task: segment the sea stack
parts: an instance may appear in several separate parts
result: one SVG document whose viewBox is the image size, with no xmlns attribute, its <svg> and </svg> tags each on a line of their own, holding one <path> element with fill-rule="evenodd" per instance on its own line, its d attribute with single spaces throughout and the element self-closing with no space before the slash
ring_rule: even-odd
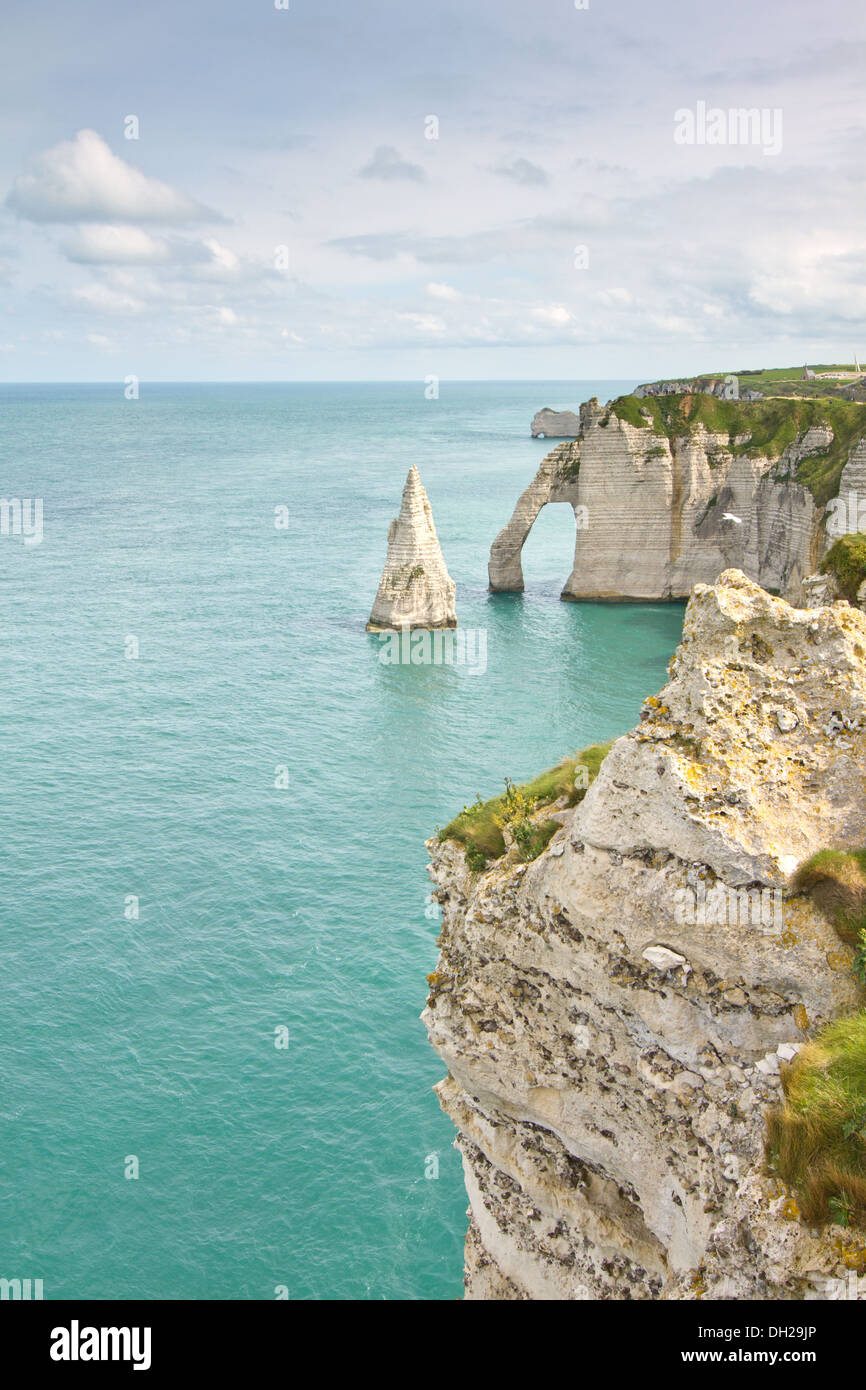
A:
<svg viewBox="0 0 866 1390">
<path fill-rule="evenodd" d="M 434 525 L 431 507 L 416 466 L 412 465 L 409 471 L 403 492 L 400 512 L 389 527 L 387 557 L 367 627 L 368 631 L 415 629 L 454 628 L 457 624 L 455 605 L 456 586 L 448 573 Z"/>
</svg>

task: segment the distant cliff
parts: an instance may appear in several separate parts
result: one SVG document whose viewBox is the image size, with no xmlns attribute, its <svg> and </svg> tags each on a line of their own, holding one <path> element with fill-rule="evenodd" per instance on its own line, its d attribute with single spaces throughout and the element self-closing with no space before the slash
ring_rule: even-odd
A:
<svg viewBox="0 0 866 1390">
<path fill-rule="evenodd" d="M 724 398 L 751 401 L 763 399 L 765 393 L 745 386 L 741 387 L 736 377 L 721 377 L 697 378 L 693 380 L 666 380 L 640 385 L 635 388 L 634 394 L 637 398 L 675 394 L 702 393 Z"/>
<path fill-rule="evenodd" d="M 580 408 L 577 437 L 548 453 L 490 550 L 489 579 L 492 590 L 519 591 L 524 587 L 520 551 L 541 507 L 555 501 L 573 506 L 578 527 L 573 569 L 561 592 L 564 599 L 664 600 L 687 597 L 695 583 L 713 582 L 724 569 L 736 566 L 767 589 L 803 603 L 803 580 L 815 571 L 829 543 L 824 521 L 828 503 L 839 493 L 845 463 L 866 433 L 866 406 L 839 400 L 769 399 L 755 402 L 731 401 L 704 394 L 662 395 L 641 399 L 626 395 L 603 409 L 595 398 Z"/>
<path fill-rule="evenodd" d="M 516 792 L 506 799 L 503 845 L 473 850 L 473 825 L 486 826 L 485 807 L 467 808 L 457 823 L 428 844 L 442 918 L 441 951 L 423 1018 L 448 1074 L 436 1091 L 457 1129 L 471 1211 L 464 1256 L 468 1299 L 793 1299 L 844 1296 L 846 1271 L 866 1269 L 864 1238 L 839 1226 L 816 1230 L 802 1222 L 793 1194 L 764 1170 L 765 1111 L 780 1100 L 780 1074 L 814 1030 L 860 1000 L 852 953 L 809 898 L 791 886 L 793 868 L 818 849 L 866 844 L 866 616 L 843 604 L 807 613 L 793 609 L 736 572 L 726 572 L 715 586 L 696 588 L 666 688 L 645 702 L 639 726 L 612 745 L 588 791 L 568 792 L 580 765 L 573 760 L 532 786 L 566 793 L 539 813 Z"/>
<path fill-rule="evenodd" d="M 580 418 L 578 414 L 572 411 L 557 411 L 547 407 L 536 413 L 531 423 L 531 433 L 534 438 L 575 438 L 579 432 L 580 424 Z"/>
</svg>

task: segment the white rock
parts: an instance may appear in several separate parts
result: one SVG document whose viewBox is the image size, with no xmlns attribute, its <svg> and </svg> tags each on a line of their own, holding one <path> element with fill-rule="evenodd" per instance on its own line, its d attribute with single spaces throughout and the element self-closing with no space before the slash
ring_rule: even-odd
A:
<svg viewBox="0 0 866 1390">
<path fill-rule="evenodd" d="M 670 969 L 688 965 L 687 958 L 663 946 L 654 946 L 646 949 L 642 952 L 642 956 L 659 970 L 666 971 Z"/>
<path fill-rule="evenodd" d="M 766 1076 L 779 1074 L 779 1060 L 776 1054 L 772 1053 L 757 1061 L 756 1064 L 756 1069 Z"/>
<path fill-rule="evenodd" d="M 411 465 L 404 488 L 400 513 L 389 528 L 386 562 L 367 627 L 368 631 L 447 628 L 456 626 L 455 594 L 456 587 L 447 570 L 436 532 L 429 501 L 416 467 Z"/>
</svg>

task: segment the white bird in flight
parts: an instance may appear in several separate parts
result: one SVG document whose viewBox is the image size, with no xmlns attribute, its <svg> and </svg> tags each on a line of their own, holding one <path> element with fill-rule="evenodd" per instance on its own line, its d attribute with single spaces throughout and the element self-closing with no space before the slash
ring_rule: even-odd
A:
<svg viewBox="0 0 866 1390">
<path fill-rule="evenodd" d="M 723 515 L 723 520 L 734 522 L 734 523 L 739 525 L 743 524 L 743 520 L 730 512 L 725 512 Z"/>
</svg>

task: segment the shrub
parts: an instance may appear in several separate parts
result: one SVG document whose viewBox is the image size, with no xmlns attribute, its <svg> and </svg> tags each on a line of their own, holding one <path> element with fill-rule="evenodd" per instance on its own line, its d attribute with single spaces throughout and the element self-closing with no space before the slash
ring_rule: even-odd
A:
<svg viewBox="0 0 866 1390">
<path fill-rule="evenodd" d="M 843 594 L 851 604 L 856 602 L 857 592 L 866 576 L 866 536 L 858 532 L 842 536 L 834 543 L 823 560 L 820 567 L 822 573 L 832 572 Z"/>
<path fill-rule="evenodd" d="M 579 804 L 594 779 L 611 744 L 592 744 L 527 783 L 517 785 L 506 779 L 506 792 L 483 803 L 479 796 L 445 827 L 437 832 L 440 841 L 455 840 L 465 847 L 468 866 L 474 871 L 482 870 L 487 863 L 502 856 L 506 850 L 502 821 L 505 817 L 523 857 L 527 860 L 537 857 L 558 827 L 557 822 L 532 820 L 531 816 L 539 809 L 563 799 L 568 806 Z M 509 815 L 520 825 L 519 836 L 508 819 Z M 530 830 L 523 826 L 523 819 L 529 819 Z"/>
</svg>

